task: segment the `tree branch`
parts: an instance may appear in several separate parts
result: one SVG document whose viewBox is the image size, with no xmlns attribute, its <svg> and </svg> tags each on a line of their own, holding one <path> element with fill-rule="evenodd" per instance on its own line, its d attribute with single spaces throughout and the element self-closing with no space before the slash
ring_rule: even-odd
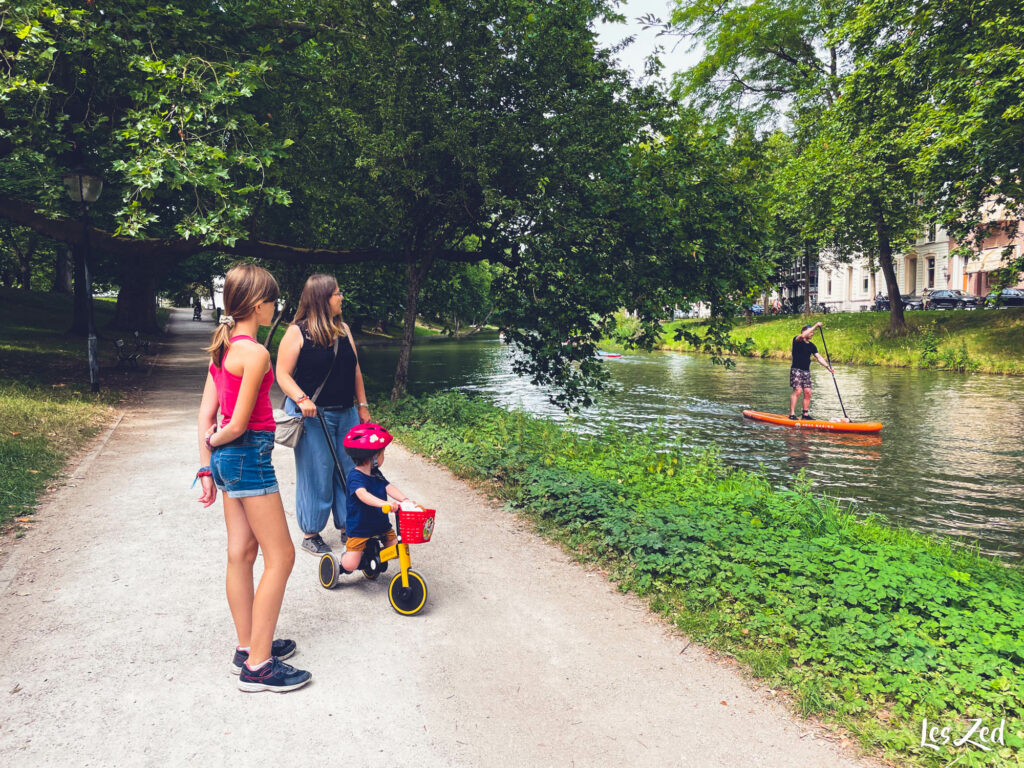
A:
<svg viewBox="0 0 1024 768">
<path fill-rule="evenodd" d="M 127 238 L 96 228 L 89 228 L 90 246 L 115 256 L 139 256 L 183 258 L 202 252 L 212 251 L 290 263 L 350 264 L 370 262 L 404 263 L 408 260 L 404 253 L 377 248 L 329 249 L 309 248 L 252 239 L 239 239 L 232 245 L 219 244 L 209 245 L 195 239 L 173 238 Z M 20 200 L 0 195 L 0 216 L 54 239 L 71 245 L 80 244 L 82 240 L 82 228 L 80 223 L 73 220 L 52 218 L 35 210 L 33 206 Z M 471 263 L 487 260 L 501 262 L 507 260 L 504 252 L 448 250 L 439 250 L 436 256 L 437 260 Z"/>
</svg>

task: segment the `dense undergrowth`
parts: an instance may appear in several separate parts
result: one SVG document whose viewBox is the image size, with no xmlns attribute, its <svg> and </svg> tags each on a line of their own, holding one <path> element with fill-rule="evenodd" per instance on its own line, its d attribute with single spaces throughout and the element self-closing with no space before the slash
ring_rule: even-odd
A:
<svg viewBox="0 0 1024 768">
<path fill-rule="evenodd" d="M 858 518 L 798 482 L 793 488 L 775 488 L 761 475 L 728 468 L 711 452 L 693 452 L 667 434 L 579 436 L 564 427 L 452 393 L 385 406 L 377 412 L 408 446 L 438 460 L 461 475 L 489 480 L 495 492 L 582 558 L 604 562 L 622 588 L 638 592 L 685 633 L 744 662 L 752 674 L 792 691 L 798 712 L 837 720 L 856 734 L 865 748 L 899 761 L 935 765 L 1024 765 L 1024 582 L 1022 571 L 943 540 Z M 921 723 L 923 719 L 966 731 L 972 717 L 996 726 L 1005 717 L 1005 746 L 989 751 L 943 745 L 940 751 L 920 747 Z"/>
</svg>

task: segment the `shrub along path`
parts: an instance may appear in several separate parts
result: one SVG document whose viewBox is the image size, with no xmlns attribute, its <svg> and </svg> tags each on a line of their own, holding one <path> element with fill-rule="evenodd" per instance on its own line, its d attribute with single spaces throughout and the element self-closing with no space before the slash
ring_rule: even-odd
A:
<svg viewBox="0 0 1024 768">
<path fill-rule="evenodd" d="M 431 595 L 422 615 L 402 618 L 388 607 L 387 581 L 350 577 L 331 593 L 317 585 L 314 558 L 299 552 L 282 613 L 279 632 L 298 641 L 294 663 L 313 671 L 313 684 L 290 695 L 242 694 L 227 669 L 234 639 L 223 590 L 225 536 L 219 504 L 205 512 L 195 501 L 195 419 L 204 373 L 202 346 L 211 325 L 193 324 L 179 311 L 148 392 L 80 471 L 37 512 L 37 526 L 0 560 L 0 646 L 5 650 L 0 682 L 4 702 L 0 746 L 5 765 L 94 764 L 102 765 L 263 764 L 300 765 L 352 758 L 362 766 L 545 766 L 549 765 L 850 766 L 860 764 L 816 727 L 795 719 L 780 701 L 746 683 L 731 666 L 716 663 L 705 650 L 666 630 L 639 600 L 617 593 L 604 576 L 573 564 L 563 552 L 451 474 L 397 447 L 388 451 L 387 475 L 415 498 L 438 506 L 436 540 L 412 550 L 413 565 L 427 580 Z M 274 455 L 293 531 L 294 467 L 289 449 Z"/>
</svg>

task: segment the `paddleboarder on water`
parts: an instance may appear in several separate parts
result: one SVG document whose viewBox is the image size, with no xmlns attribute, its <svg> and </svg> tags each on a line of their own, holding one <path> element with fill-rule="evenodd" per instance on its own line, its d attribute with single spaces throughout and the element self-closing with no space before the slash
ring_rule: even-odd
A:
<svg viewBox="0 0 1024 768">
<path fill-rule="evenodd" d="M 789 418 L 795 420 L 795 413 L 796 405 L 802 390 L 803 400 L 803 409 L 801 419 L 809 419 L 809 408 L 812 392 L 812 385 L 809 367 L 813 355 L 817 362 L 833 374 L 834 370 L 818 352 L 816 345 L 811 340 L 816 330 L 824 325 L 819 322 L 814 325 L 806 325 L 802 327 L 801 333 L 793 338 L 792 349 L 792 360 L 790 374 L 790 385 L 792 389 L 789 413 Z"/>
</svg>

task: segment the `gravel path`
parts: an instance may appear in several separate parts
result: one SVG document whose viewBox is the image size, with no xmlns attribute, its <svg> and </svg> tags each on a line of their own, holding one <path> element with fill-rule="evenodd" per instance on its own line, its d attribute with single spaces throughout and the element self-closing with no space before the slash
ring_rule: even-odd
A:
<svg viewBox="0 0 1024 768">
<path fill-rule="evenodd" d="M 767 692 L 756 690 L 729 665 L 716 663 L 704 649 L 668 632 L 637 599 L 622 595 L 600 574 L 589 572 L 446 471 L 397 447 L 389 449 L 388 476 L 414 497 L 439 508 L 435 541 L 412 549 L 413 565 L 429 583 L 429 603 L 418 617 L 399 616 L 388 606 L 386 577 L 372 583 L 353 575 L 331 592 L 316 583 L 316 558 L 298 552 L 278 630 L 299 644 L 293 663 L 314 673 L 311 685 L 286 695 L 240 693 L 228 669 L 234 638 L 223 589 L 226 538 L 219 505 L 204 511 L 189 488 L 195 468 L 195 420 L 204 374 L 203 347 L 212 326 L 193 322 L 180 310 L 172 320 L 173 337 L 159 355 L 144 402 L 130 409 L 38 511 L 34 528 L 24 539 L 4 541 L 0 562 L 0 752 L 4 766 L 266 765 L 299 766 L 347 761 L 362 768 L 381 766 L 718 766 L 866 766 L 816 728 L 798 721 Z M 294 530 L 294 466 L 290 450 L 278 447 L 275 463 Z"/>
</svg>

